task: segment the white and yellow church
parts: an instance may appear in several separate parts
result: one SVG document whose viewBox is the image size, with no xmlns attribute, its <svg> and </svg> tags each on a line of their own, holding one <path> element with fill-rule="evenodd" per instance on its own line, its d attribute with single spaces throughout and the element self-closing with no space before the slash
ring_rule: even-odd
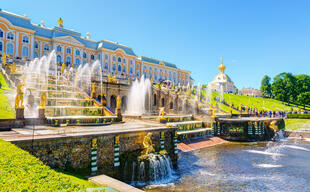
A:
<svg viewBox="0 0 310 192">
<path fill-rule="evenodd" d="M 226 68 L 223 63 L 223 58 L 221 55 L 221 62 L 219 66 L 218 65 L 219 72 L 220 70 L 219 74 L 217 74 L 213 80 L 213 81 L 208 84 L 208 89 L 213 91 L 227 93 L 237 93 L 238 90 L 237 89 L 230 77 L 225 73 L 225 70 Z"/>
</svg>

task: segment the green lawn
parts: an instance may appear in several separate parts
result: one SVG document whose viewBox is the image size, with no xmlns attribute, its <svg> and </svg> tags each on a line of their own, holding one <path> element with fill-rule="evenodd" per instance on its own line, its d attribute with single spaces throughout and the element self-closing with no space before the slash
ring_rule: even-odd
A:
<svg viewBox="0 0 310 192">
<path fill-rule="evenodd" d="M 0 83 L 2 84 L 2 88 L 0 90 L 0 119 L 7 119 L 14 118 L 15 116 L 15 112 L 10 103 L 7 97 L 4 93 L 4 90 L 10 90 L 10 89 L 5 80 L 1 72 L 0 73 Z"/>
<path fill-rule="evenodd" d="M 290 111 L 291 109 L 295 110 L 299 110 L 301 108 L 297 108 L 292 106 L 287 106 L 283 104 L 283 102 L 273 99 L 245 96 L 241 95 L 227 94 L 223 94 L 223 97 L 225 101 L 229 104 L 234 104 L 235 107 L 239 107 L 240 105 L 241 104 L 248 107 L 254 107 L 261 111 L 261 110 L 270 111 Z M 215 96 L 219 96 L 218 92 L 212 92 L 212 98 L 211 102 L 214 106 L 217 103 L 213 100 Z M 231 111 L 230 110 L 227 106 L 220 104 L 219 107 L 223 110 L 227 112 Z M 233 113 L 238 113 L 238 111 L 234 110 L 233 109 Z M 207 95 L 206 94 L 203 90 L 202 93 L 203 95 Z"/>
<path fill-rule="evenodd" d="M 87 188 L 99 187 L 98 186 L 85 180 L 80 178 L 73 175 L 69 175 L 62 173 L 60 173 L 43 164 L 40 160 L 31 155 L 27 152 L 8 142 L 4 141 L 0 138 L 0 187 L 1 191 L 18 191 L 29 192 L 36 191 L 40 192 L 42 191 L 46 192 L 51 191 L 85 191 L 86 187 Z"/>
<path fill-rule="evenodd" d="M 286 129 L 296 130 L 301 129 L 310 129 L 310 119 L 285 119 L 285 125 Z"/>
</svg>

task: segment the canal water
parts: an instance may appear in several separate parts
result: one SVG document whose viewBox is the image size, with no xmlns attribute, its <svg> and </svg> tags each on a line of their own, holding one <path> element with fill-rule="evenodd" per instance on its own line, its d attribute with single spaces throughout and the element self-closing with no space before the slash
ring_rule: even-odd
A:
<svg viewBox="0 0 310 192">
<path fill-rule="evenodd" d="M 178 191 L 182 192 L 189 191 L 193 192 L 208 191 L 251 191 L 255 192 L 266 191 L 270 192 L 274 191 L 305 192 L 310 192 L 310 140 L 292 140 L 282 139 L 281 141 L 275 142 L 239 143 L 229 143 L 203 149 L 188 153 L 183 153 L 179 154 L 179 168 L 175 173 L 177 177 L 173 182 L 159 185 L 149 185 L 143 189 L 149 192 L 174 192 Z"/>
</svg>

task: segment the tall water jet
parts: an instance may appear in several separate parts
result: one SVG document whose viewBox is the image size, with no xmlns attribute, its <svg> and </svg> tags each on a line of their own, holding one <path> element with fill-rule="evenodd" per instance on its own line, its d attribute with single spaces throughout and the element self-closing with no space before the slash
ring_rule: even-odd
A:
<svg viewBox="0 0 310 192">
<path fill-rule="evenodd" d="M 135 80 L 132 85 L 129 92 L 127 107 L 125 114 L 130 115 L 136 115 L 136 116 L 151 112 L 151 83 L 149 79 L 146 79 L 142 76 L 141 80 L 137 79 Z"/>
</svg>

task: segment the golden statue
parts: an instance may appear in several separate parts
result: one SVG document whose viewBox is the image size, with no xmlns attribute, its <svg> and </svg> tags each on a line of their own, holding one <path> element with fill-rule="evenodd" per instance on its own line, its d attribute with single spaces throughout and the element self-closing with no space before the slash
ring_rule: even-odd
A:
<svg viewBox="0 0 310 192">
<path fill-rule="evenodd" d="M 46 104 L 46 92 L 45 91 L 41 93 L 40 98 L 40 107 L 42 107 L 43 108 Z"/>
<path fill-rule="evenodd" d="M 63 27 L 63 21 L 61 17 L 60 17 L 58 21 L 58 25 L 59 27 Z"/>
<path fill-rule="evenodd" d="M 119 109 L 121 108 L 121 101 L 122 103 L 120 95 L 118 95 L 116 101 L 116 108 Z"/>
<path fill-rule="evenodd" d="M 2 58 L 2 64 L 5 65 L 6 65 L 7 56 L 4 52 Z"/>
<path fill-rule="evenodd" d="M 15 100 L 15 109 L 20 108 L 24 108 L 23 103 L 23 96 L 22 87 L 25 85 L 21 84 L 17 86 L 17 92 Z"/>
<path fill-rule="evenodd" d="M 118 82 L 114 79 L 116 79 L 116 75 L 112 77 L 110 76 L 112 75 L 108 74 L 108 83 L 116 83 Z"/>
<path fill-rule="evenodd" d="M 146 156 L 150 153 L 151 153 L 155 152 L 155 150 L 153 146 L 155 145 L 152 144 L 152 140 L 151 139 L 152 133 L 149 132 L 144 138 L 143 143 L 144 150 L 142 151 L 142 155 L 145 156 Z"/>
<path fill-rule="evenodd" d="M 150 79 L 151 87 L 153 84 L 153 78 Z"/>
<path fill-rule="evenodd" d="M 269 125 L 269 127 L 275 131 L 278 131 L 278 126 L 276 125 L 277 121 L 276 120 L 272 121 Z"/>
<path fill-rule="evenodd" d="M 164 118 L 165 113 L 166 114 L 164 110 L 164 107 L 161 107 L 159 113 L 160 118 Z"/>
<path fill-rule="evenodd" d="M 95 98 L 95 83 L 92 83 L 92 90 L 90 98 Z"/>
<path fill-rule="evenodd" d="M 64 74 L 65 64 L 64 62 L 61 66 L 61 75 L 63 75 Z"/>
</svg>

